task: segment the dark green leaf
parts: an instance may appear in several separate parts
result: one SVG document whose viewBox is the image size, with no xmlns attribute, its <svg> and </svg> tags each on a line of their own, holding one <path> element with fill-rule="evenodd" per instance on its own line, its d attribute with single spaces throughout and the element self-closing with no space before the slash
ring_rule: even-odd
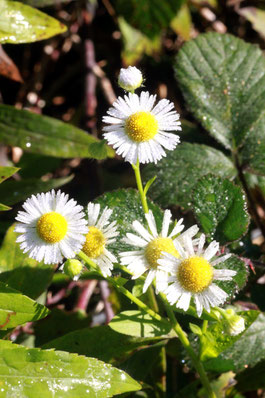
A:
<svg viewBox="0 0 265 398">
<path fill-rule="evenodd" d="M 222 152 L 208 146 L 196 144 L 182 143 L 173 151 L 167 153 L 167 157 L 161 160 L 157 165 L 151 164 L 144 168 L 143 174 L 146 181 L 156 174 L 157 178 L 149 190 L 149 196 L 164 207 L 174 204 L 180 205 L 187 209 L 191 207 L 192 190 L 199 178 L 209 173 L 222 177 L 232 178 L 236 175 L 236 171 L 232 163 Z"/>
<path fill-rule="evenodd" d="M 18 169 L 20 168 L 12 167 L 8 167 L 0 166 L 0 184 L 7 179 L 20 170 Z"/>
<path fill-rule="evenodd" d="M 200 338 L 201 345 L 200 348 L 200 358 L 203 362 L 208 359 L 216 357 L 222 352 L 227 349 L 231 346 L 238 340 L 239 340 L 243 333 L 246 333 L 246 331 L 259 315 L 259 311 L 243 311 L 241 312 L 237 312 L 236 314 L 244 318 L 245 322 L 245 331 L 235 336 L 231 336 L 226 332 L 225 327 L 225 323 L 220 321 L 212 324 L 208 326 L 207 331 L 202 334 Z"/>
<path fill-rule="evenodd" d="M 46 351 L 34 348 L 30 349 L 1 340 L 0 345 L 0 372 L 2 396 L 15 395 L 21 397 L 33 397 L 40 396 L 44 398 L 57 397 L 81 397 L 88 396 L 92 398 L 108 398 L 120 393 L 139 390 L 142 387 L 126 373 L 109 365 L 95 359 L 59 351 L 58 352 L 50 350 Z"/>
<path fill-rule="evenodd" d="M 171 331 L 171 327 L 170 323 L 156 320 L 149 315 L 141 311 L 125 311 L 116 315 L 111 321 L 109 325 L 112 329 L 119 333 L 137 337 L 155 337 L 165 335 Z"/>
<path fill-rule="evenodd" d="M 64 158 L 80 157 L 102 159 L 108 156 L 113 156 L 114 151 L 103 142 L 97 139 L 83 131 L 73 126 L 47 116 L 40 115 L 24 110 L 19 110 L 7 105 L 0 105 L 0 142 L 13 146 L 18 146 L 27 151 L 33 153 Z"/>
<path fill-rule="evenodd" d="M 205 233 L 212 238 L 214 238 L 222 244 L 236 240 L 246 233 L 249 222 L 249 216 L 247 210 L 247 206 L 243 192 L 240 187 L 235 185 L 227 179 L 223 179 L 219 177 L 209 175 L 204 177 L 198 182 L 194 188 L 192 197 L 195 214 Z"/>
<path fill-rule="evenodd" d="M 4 185 L 0 186 L 0 194 L 1 200 L 5 203 L 12 205 L 21 201 L 23 201 L 33 194 L 36 194 L 40 192 L 45 192 L 54 189 L 58 188 L 68 183 L 73 179 L 73 174 L 71 176 L 43 181 L 40 179 L 35 178 L 16 181 L 7 181 Z"/>
<path fill-rule="evenodd" d="M 109 246 L 112 251 L 116 254 L 124 250 L 132 250 L 131 246 L 129 246 L 122 241 L 127 232 L 132 232 L 132 224 L 134 220 L 138 220 L 141 224 L 146 224 L 146 222 L 143 211 L 139 194 L 135 189 L 119 189 L 119 190 L 108 192 L 96 199 L 96 202 L 101 204 L 102 207 L 108 206 L 114 210 L 110 219 L 112 221 L 116 221 L 119 226 L 120 235 L 116 238 L 116 242 Z M 159 207 L 150 201 L 148 203 L 150 209 L 152 210 L 157 223 L 158 229 L 161 228 L 163 215 Z"/>
<path fill-rule="evenodd" d="M 237 375 L 236 380 L 237 380 L 236 389 L 241 392 L 254 391 L 258 389 L 264 389 L 265 387 L 265 362 L 264 360 L 259 363 L 253 367 L 247 368 L 242 372 Z"/>
<path fill-rule="evenodd" d="M 242 145 L 249 134 L 254 140 L 264 132 L 265 82 L 265 59 L 260 49 L 231 35 L 214 33 L 200 34 L 196 39 L 185 44 L 179 52 L 175 67 L 176 75 L 186 100 L 191 110 L 204 127 L 214 137 L 227 148 L 233 148 Z"/>
<path fill-rule="evenodd" d="M 264 119 L 260 117 L 261 121 L 255 124 L 255 129 L 246 139 L 243 147 L 240 154 L 240 160 L 244 168 L 248 169 L 251 172 L 258 174 L 265 175 L 265 129 L 263 121 Z"/>
<path fill-rule="evenodd" d="M 5 283 L 0 282 L 0 329 L 4 330 L 12 328 L 16 326 L 25 324 L 27 322 L 31 321 L 35 321 L 44 317 L 48 315 L 49 310 L 42 305 L 38 303 L 26 296 L 21 294 L 19 291 L 12 289 L 4 284 Z"/>
<path fill-rule="evenodd" d="M 118 13 L 122 15 L 128 22 L 131 25 L 142 32 L 147 36 L 151 38 L 159 34 L 163 28 L 167 28 L 172 19 L 174 18 L 177 12 L 180 8 L 184 1 L 182 0 L 166 0 L 162 1 L 156 0 L 141 0 L 140 2 L 137 0 L 115 0 L 114 4 L 116 8 Z"/>
<path fill-rule="evenodd" d="M 28 258 L 26 254 L 23 253 L 16 241 L 17 235 L 14 231 L 14 225 L 8 229 L 0 251 L 0 281 L 6 283 L 13 288 L 32 298 L 36 298 L 48 287 L 51 282 L 54 271 L 52 266 L 37 262 L 36 260 Z"/>
<path fill-rule="evenodd" d="M 12 44 L 34 42 L 39 40 L 43 40 L 66 31 L 67 27 L 57 20 L 40 11 L 29 6 L 15 1 L 6 0 L 2 0 L 0 6 L 0 43 L 14 43 Z"/>
<path fill-rule="evenodd" d="M 251 291 L 251 301 L 258 305 L 258 306 L 261 311 L 265 311 L 265 285 L 256 283 L 252 288 Z"/>
<path fill-rule="evenodd" d="M 218 358 L 212 359 L 206 362 L 205 365 L 208 370 L 214 370 L 212 371 L 222 372 L 230 370 L 237 371 L 241 370 L 248 366 L 252 366 L 256 365 L 260 361 L 265 359 L 265 316 L 262 314 L 260 314 L 257 319 L 234 345 L 220 354 Z"/>
<path fill-rule="evenodd" d="M 107 362 L 119 361 L 127 354 L 138 348 L 146 345 L 150 342 L 159 338 L 137 338 L 117 333 L 108 326 L 99 326 L 92 328 L 87 328 L 69 333 L 63 336 L 51 341 L 43 346 L 43 348 L 53 348 L 63 350 L 97 358 Z"/>
</svg>

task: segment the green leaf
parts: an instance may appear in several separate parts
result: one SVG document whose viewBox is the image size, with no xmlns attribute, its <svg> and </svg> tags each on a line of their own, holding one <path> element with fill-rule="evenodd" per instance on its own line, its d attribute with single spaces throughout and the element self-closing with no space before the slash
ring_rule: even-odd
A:
<svg viewBox="0 0 265 398">
<path fill-rule="evenodd" d="M 40 115 L 24 110 L 19 110 L 7 105 L 0 105 L 0 141 L 6 145 L 17 146 L 28 152 L 51 156 L 65 158 L 80 157 L 102 159 L 108 156 L 113 156 L 114 152 L 111 148 L 104 144 L 104 141 L 101 141 L 81 130 L 73 126 L 47 116 Z"/>
<path fill-rule="evenodd" d="M 0 329 L 4 330 L 12 328 L 16 326 L 25 324 L 27 322 L 31 321 L 35 321 L 44 317 L 48 315 L 49 311 L 47 308 L 26 296 L 21 294 L 19 291 L 12 289 L 4 284 L 5 283 L 0 282 Z"/>
<path fill-rule="evenodd" d="M 190 41 L 184 45 L 178 54 L 175 66 L 176 75 L 184 96 L 191 110 L 208 132 L 227 148 L 231 149 L 242 145 L 248 136 L 252 136 L 253 140 L 262 135 L 264 130 L 265 84 L 265 59 L 260 49 L 231 35 L 214 33 L 200 34 L 196 39 Z"/>
<path fill-rule="evenodd" d="M 240 161 L 243 168 L 251 172 L 256 174 L 265 175 L 265 128 L 263 122 L 263 118 L 259 117 L 262 119 L 262 122 L 255 126 L 255 130 L 246 139 L 244 145 L 239 154 Z"/>
<path fill-rule="evenodd" d="M 227 293 L 230 298 L 232 299 L 234 295 L 244 287 L 246 283 L 248 276 L 248 269 L 243 261 L 237 256 L 232 254 L 230 258 L 223 262 L 216 265 L 215 268 L 218 269 L 228 269 L 233 270 L 237 272 L 233 277 L 231 281 L 215 281 L 216 284 Z"/>
<path fill-rule="evenodd" d="M 44 181 L 38 178 L 34 178 L 16 181 L 7 181 L 4 185 L 0 186 L 0 194 L 1 200 L 5 203 L 12 205 L 21 201 L 23 201 L 33 194 L 36 194 L 40 192 L 45 192 L 54 189 L 58 188 L 68 183 L 73 179 L 73 174 L 71 176 Z"/>
<path fill-rule="evenodd" d="M 32 298 L 37 298 L 48 287 L 51 282 L 54 271 L 53 267 L 49 265 L 45 265 L 43 262 L 39 263 L 35 260 L 28 257 L 22 251 L 16 241 L 17 235 L 14 231 L 14 225 L 7 230 L 0 252 L 0 281 L 7 284 L 10 287 L 15 289 Z"/>
<path fill-rule="evenodd" d="M 214 238 L 222 244 L 236 240 L 243 236 L 247 230 L 249 222 L 249 216 L 247 210 L 247 206 L 243 192 L 240 187 L 235 185 L 227 179 L 223 179 L 212 175 L 207 175 L 201 179 L 194 188 L 192 197 L 194 212 L 205 233 L 212 238 Z"/>
<path fill-rule="evenodd" d="M 59 351 L 46 351 L 34 348 L 30 349 L 1 340 L 0 345 L 0 362 L 1 394 L 6 393 L 7 395 L 11 393 L 21 397 L 33 397 L 40 396 L 44 398 L 57 396 L 72 397 L 82 397 L 86 396 L 98 398 L 107 398 L 120 393 L 139 390 L 142 387 L 126 373 L 109 365 L 95 359 Z"/>
<path fill-rule="evenodd" d="M 96 199 L 95 202 L 100 203 L 102 207 L 108 206 L 109 208 L 114 209 L 109 221 L 116 221 L 119 227 L 119 235 L 114 243 L 109 245 L 111 251 L 118 255 L 121 251 L 128 250 L 132 250 L 132 247 L 127 245 L 122 241 L 127 232 L 132 232 L 132 224 L 134 220 L 138 220 L 142 224 L 146 225 L 146 221 L 144 215 L 139 194 L 135 189 L 120 189 L 119 190 L 108 192 Z M 149 208 L 152 210 L 157 223 L 158 231 L 161 228 L 163 216 L 161 209 L 151 201 L 148 201 Z"/>
<path fill-rule="evenodd" d="M 72 1 L 83 1 L 81 0 L 55 0 L 57 1 L 51 0 L 19 0 L 23 3 L 29 5 L 33 7 L 40 8 L 50 6 L 57 6 L 60 4 L 69 3 Z M 88 0 L 91 2 L 95 1 L 97 0 Z"/>
<path fill-rule="evenodd" d="M 65 32 L 67 28 L 64 24 L 42 12 L 27 5 L 14 1 L 2 0 L 0 6 L 0 43 L 11 43 L 15 44 L 22 43 L 28 43 L 46 39 L 55 35 Z"/>
<path fill-rule="evenodd" d="M 123 62 L 127 65 L 133 65 L 142 58 L 144 54 L 151 56 L 160 51 L 161 49 L 161 36 L 156 36 L 152 39 L 143 34 L 139 30 L 135 29 L 125 21 L 124 17 L 119 17 L 118 20 L 119 28 L 122 35 L 123 49 L 121 54 Z"/>
<path fill-rule="evenodd" d="M 191 207 L 192 190 L 197 183 L 198 179 L 209 173 L 222 177 L 232 178 L 236 175 L 236 171 L 232 163 L 222 152 L 208 146 L 204 145 L 185 143 L 178 145 L 175 150 L 167 153 L 167 157 L 162 159 L 157 165 L 150 164 L 144 168 L 143 173 L 145 181 L 157 174 L 157 178 L 149 190 L 149 194 L 152 199 L 158 202 L 161 206 L 166 207 L 173 204 L 177 204 L 187 209 Z"/>
<path fill-rule="evenodd" d="M 250 22 L 251 22 L 253 29 L 260 34 L 263 38 L 264 40 L 265 36 L 265 11 L 257 8 L 255 7 L 245 7 L 237 10 L 237 13 L 245 18 Z"/>
<path fill-rule="evenodd" d="M 11 210 L 11 208 L 5 205 L 0 203 L 0 211 L 6 211 Z"/>
<path fill-rule="evenodd" d="M 251 301 L 256 304 L 257 304 L 259 308 L 261 311 L 265 311 L 265 285 L 256 283 L 252 288 L 251 291 Z"/>
<path fill-rule="evenodd" d="M 245 322 L 245 331 L 235 336 L 231 336 L 226 333 L 224 326 L 224 322 L 219 321 L 212 324 L 208 326 L 207 331 L 202 334 L 200 338 L 200 360 L 204 361 L 211 358 L 217 357 L 220 353 L 224 351 L 234 344 L 235 342 L 241 338 L 241 337 L 251 325 L 255 321 L 259 314 L 259 312 L 250 310 L 251 311 L 244 311 L 235 313 L 244 318 Z"/>
<path fill-rule="evenodd" d="M 241 338 L 234 343 L 231 347 L 220 354 L 218 358 L 215 358 L 205 362 L 205 367 L 209 370 L 220 372 L 231 370 L 236 371 L 242 370 L 248 366 L 254 367 L 260 361 L 265 359 L 265 315 L 260 314 L 257 319 L 242 336 Z"/>
<path fill-rule="evenodd" d="M 148 343 L 162 338 L 137 338 L 118 333 L 110 328 L 109 326 L 99 326 L 91 328 L 86 328 L 69 333 L 63 336 L 51 341 L 43 346 L 43 348 L 53 348 L 63 350 L 97 358 L 98 359 L 108 362 L 120 361 L 131 352 L 139 347 L 146 346 Z"/>
<path fill-rule="evenodd" d="M 114 5 L 118 13 L 123 16 L 130 25 L 139 30 L 148 37 L 152 38 L 160 33 L 161 29 L 167 28 L 170 22 L 175 16 L 177 12 L 180 8 L 184 1 L 185 0 L 165 0 L 161 2 L 160 0 L 141 0 L 141 3 L 137 0 L 115 0 Z"/>
<path fill-rule="evenodd" d="M 170 26 L 174 31 L 182 37 L 185 41 L 190 39 L 192 31 L 192 19 L 190 10 L 187 4 L 185 2 L 173 20 L 171 21 Z"/>
<path fill-rule="evenodd" d="M 12 167 L 8 167 L 0 166 L 0 184 L 7 179 L 20 170 L 18 169 L 20 168 Z"/>
<path fill-rule="evenodd" d="M 171 326 L 169 323 L 156 320 L 149 315 L 141 311 L 125 311 L 118 314 L 113 318 L 109 324 L 110 327 L 117 332 L 123 334 L 138 337 L 153 337 L 162 336 L 168 334 L 171 330 Z"/>
</svg>

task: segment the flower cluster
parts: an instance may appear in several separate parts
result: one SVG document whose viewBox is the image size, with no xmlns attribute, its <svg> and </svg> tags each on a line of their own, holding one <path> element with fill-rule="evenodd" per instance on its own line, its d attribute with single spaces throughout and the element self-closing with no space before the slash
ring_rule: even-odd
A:
<svg viewBox="0 0 265 398">
<path fill-rule="evenodd" d="M 218 281 L 230 281 L 237 272 L 220 267 L 231 255 L 216 256 L 220 246 L 215 240 L 204 250 L 205 236 L 201 234 L 199 240 L 194 237 L 200 232 L 196 224 L 184 231 L 183 218 L 174 224 L 170 210 L 165 210 L 160 232 L 158 230 L 153 213 L 146 208 L 146 227 L 136 220 L 132 223 L 133 233 L 129 232 L 121 240 L 133 249 L 119 253 L 121 265 L 126 266 L 133 279 L 146 276 L 143 286 L 143 294 L 153 282 L 157 293 L 164 292 L 170 304 L 187 311 L 192 300 L 200 317 L 204 308 L 208 313 L 211 307 L 218 306 L 226 301 L 227 293 L 218 286 Z M 20 234 L 17 240 L 21 248 L 30 257 L 48 264 L 60 263 L 66 259 L 63 269 L 72 278 L 79 278 L 83 265 L 74 257 L 82 252 L 101 270 L 103 277 L 110 277 L 115 264 L 119 261 L 110 249 L 119 234 L 116 221 L 110 221 L 113 211 L 107 207 L 101 211 L 99 204 L 88 203 L 86 217 L 82 207 L 63 193 L 52 190 L 51 192 L 34 195 L 23 204 L 24 211 L 18 213 L 15 231 Z M 118 98 L 102 120 L 109 125 L 104 127 L 104 138 L 129 162 L 139 169 L 139 163 L 156 162 L 166 155 L 164 149 L 173 150 L 179 142 L 179 137 L 172 132 L 181 130 L 179 116 L 172 103 L 165 99 L 161 100 L 155 105 L 156 96 L 142 91 L 139 96 L 132 92 L 141 86 L 143 80 L 141 72 L 135 66 L 120 70 L 119 85 L 130 94 Z M 234 315 L 231 334 L 244 327 Z M 138 186 L 140 195 L 145 195 L 143 189 Z M 141 196 L 143 205 L 147 200 Z"/>
</svg>

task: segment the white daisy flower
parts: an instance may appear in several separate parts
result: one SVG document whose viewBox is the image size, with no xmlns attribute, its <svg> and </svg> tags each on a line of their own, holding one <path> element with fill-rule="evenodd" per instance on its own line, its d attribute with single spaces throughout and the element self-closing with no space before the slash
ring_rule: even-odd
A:
<svg viewBox="0 0 265 398">
<path fill-rule="evenodd" d="M 203 248 L 205 241 L 205 235 L 202 234 L 196 246 L 190 236 L 185 236 L 183 246 L 176 241 L 175 246 L 179 253 L 179 259 L 167 253 L 163 253 L 163 257 L 157 261 L 160 265 L 159 269 L 169 272 L 172 275 L 168 278 L 168 282 L 174 282 L 164 291 L 171 306 L 176 303 L 176 307 L 187 311 L 190 305 L 191 298 L 193 297 L 195 303 L 198 316 L 201 316 L 204 307 L 210 313 L 210 307 L 215 307 L 225 302 L 228 296 L 221 288 L 216 285 L 213 281 L 230 281 L 237 272 L 227 269 L 215 269 L 214 266 L 227 260 L 232 255 L 228 254 L 220 257 L 213 261 L 209 262 L 216 254 L 219 249 L 219 243 L 215 241 L 211 242 L 209 246 L 204 251 Z"/>
<path fill-rule="evenodd" d="M 120 87 L 127 91 L 133 91 L 141 86 L 141 85 L 143 81 L 143 77 L 141 71 L 137 68 L 133 66 L 129 66 L 127 69 L 123 68 L 121 68 L 118 79 L 118 83 Z"/>
<path fill-rule="evenodd" d="M 87 207 L 88 213 L 88 219 L 89 231 L 86 236 L 85 242 L 83 246 L 82 251 L 96 263 L 99 267 L 104 277 L 111 275 L 111 271 L 113 268 L 113 263 L 117 262 L 116 258 L 107 248 L 107 246 L 115 241 L 115 237 L 119 235 L 117 228 L 116 221 L 110 223 L 109 219 L 113 211 L 107 207 L 105 207 L 100 217 L 99 218 L 100 210 L 100 204 L 89 203 Z"/>
<path fill-rule="evenodd" d="M 62 261 L 63 257 L 70 258 L 75 257 L 76 252 L 79 252 L 85 240 L 84 234 L 88 232 L 87 222 L 84 217 L 83 207 L 79 205 L 73 199 L 68 200 L 69 196 L 59 190 L 56 194 L 53 189 L 51 192 L 32 195 L 23 205 L 24 211 L 19 211 L 16 220 L 20 222 L 15 226 L 15 232 L 22 234 L 16 239 L 24 253 L 28 253 L 29 257 L 33 258 L 40 262 L 43 260 L 45 264 L 54 264 Z"/>
<path fill-rule="evenodd" d="M 194 225 L 182 234 L 176 237 L 184 228 L 183 219 L 179 220 L 170 233 L 168 233 L 172 215 L 170 210 L 166 210 L 163 217 L 162 228 L 160 234 L 157 231 L 156 223 L 152 211 L 145 215 L 148 225 L 149 231 L 143 227 L 139 221 L 134 221 L 132 225 L 134 229 L 138 234 L 127 233 L 124 242 L 132 246 L 140 248 L 139 250 L 123 252 L 120 255 L 122 264 L 128 266 L 128 270 L 133 273 L 132 279 L 136 279 L 148 270 L 148 273 L 143 288 L 143 292 L 147 292 L 146 291 L 154 279 L 156 279 L 156 292 L 164 291 L 167 286 L 167 272 L 158 269 L 158 260 L 163 252 L 169 253 L 174 257 L 178 259 L 179 255 L 178 251 L 175 247 L 175 243 L 179 241 L 179 245 L 183 241 L 183 237 L 187 235 L 193 237 L 198 231 L 197 225 Z"/>
<path fill-rule="evenodd" d="M 156 162 L 166 155 L 164 148 L 168 150 L 173 150 L 180 141 L 179 136 L 167 131 L 174 131 L 181 130 L 179 118 L 179 114 L 174 109 L 173 103 L 166 99 L 160 100 L 154 108 L 156 95 L 151 95 L 147 92 L 141 92 L 140 96 L 130 93 L 123 98 L 119 97 L 107 112 L 109 116 L 103 116 L 103 122 L 109 124 L 102 129 L 106 132 L 102 135 L 116 150 L 117 154 L 123 157 L 132 164 L 136 164 L 138 159 L 140 163 Z"/>
</svg>

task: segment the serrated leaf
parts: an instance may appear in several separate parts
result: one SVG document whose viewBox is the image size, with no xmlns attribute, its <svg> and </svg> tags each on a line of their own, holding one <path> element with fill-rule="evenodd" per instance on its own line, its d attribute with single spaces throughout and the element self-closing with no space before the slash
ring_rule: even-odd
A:
<svg viewBox="0 0 265 398">
<path fill-rule="evenodd" d="M 116 255 L 122 251 L 127 250 L 132 250 L 131 246 L 129 246 L 122 241 L 126 234 L 133 231 L 132 226 L 133 221 L 137 220 L 146 226 L 146 222 L 140 198 L 138 191 L 131 189 L 119 189 L 119 190 L 108 192 L 96 199 L 95 202 L 100 203 L 102 207 L 108 206 L 109 208 L 114 209 L 109 221 L 116 221 L 119 227 L 119 235 L 114 243 L 109 245 L 110 250 Z M 161 228 L 163 216 L 161 209 L 157 205 L 150 201 L 148 201 L 149 208 L 152 210 L 157 223 L 158 230 Z"/>
<path fill-rule="evenodd" d="M 120 334 L 113 330 L 108 326 L 99 326 L 92 328 L 86 328 L 69 333 L 63 336 L 51 341 L 43 346 L 43 348 L 53 348 L 63 350 L 97 358 L 98 359 L 108 362 L 113 362 L 122 360 L 127 355 L 134 350 L 140 347 L 144 346 L 153 341 L 162 338 L 138 338 Z"/>
<path fill-rule="evenodd" d="M 4 330 L 12 328 L 30 321 L 35 321 L 44 317 L 48 315 L 49 311 L 47 308 L 26 296 L 21 294 L 18 290 L 12 289 L 0 281 L 0 329 Z"/>
<path fill-rule="evenodd" d="M 13 167 L 8 167 L 0 166 L 0 184 L 4 181 L 9 178 L 14 174 L 19 171 L 19 168 Z"/>
<path fill-rule="evenodd" d="M 236 175 L 236 171 L 231 161 L 220 151 L 205 145 L 185 143 L 179 145 L 174 151 L 167 153 L 167 157 L 162 159 L 157 165 L 149 164 L 144 168 L 143 173 L 145 181 L 157 174 L 157 179 L 150 188 L 149 193 L 150 197 L 164 207 L 177 204 L 187 209 L 191 207 L 192 190 L 197 183 L 198 179 L 209 173 L 222 177 L 232 178 Z"/>
<path fill-rule="evenodd" d="M 142 58 L 144 54 L 151 56 L 160 51 L 161 47 L 161 36 L 156 36 L 152 39 L 146 36 L 138 30 L 133 28 L 130 24 L 127 23 L 123 17 L 119 17 L 118 20 L 119 28 L 122 35 L 123 49 L 121 54 L 123 62 L 127 65 L 133 65 Z"/>
<path fill-rule="evenodd" d="M 246 169 L 251 172 L 256 174 L 265 175 L 265 127 L 264 129 L 263 118 L 262 119 L 261 123 L 255 126 L 255 130 L 246 139 L 244 145 L 239 154 L 240 161 L 242 165 L 242 168 Z"/>
<path fill-rule="evenodd" d="M 49 265 L 46 265 L 42 262 L 40 263 L 24 254 L 16 242 L 17 235 L 14 231 L 14 225 L 7 230 L 0 252 L 0 281 L 7 284 L 12 288 L 18 290 L 22 293 L 32 298 L 37 298 L 48 287 L 51 282 L 54 271 L 53 267 Z"/>
<path fill-rule="evenodd" d="M 130 25 L 144 33 L 148 37 L 152 38 L 160 33 L 162 28 L 167 28 L 170 22 L 175 16 L 177 12 L 185 0 L 165 0 L 162 2 L 159 0 L 141 0 L 141 3 L 137 0 L 126 0 L 126 2 L 122 0 L 115 0 L 114 5 L 117 10 L 118 14 L 122 15 Z"/>
<path fill-rule="evenodd" d="M 260 361 L 265 359 L 265 318 L 264 314 L 260 314 L 256 320 L 242 336 L 239 340 L 234 343 L 231 347 L 220 354 L 218 358 L 212 359 L 206 362 L 205 363 L 205 367 L 209 370 L 217 371 L 218 372 L 222 372 L 230 370 L 237 371 L 241 370 L 248 366 L 254 366 Z"/>
<path fill-rule="evenodd" d="M 213 282 L 216 284 L 227 293 L 231 300 L 235 294 L 245 286 L 248 276 L 248 270 L 244 262 L 236 255 L 232 254 L 230 258 L 223 262 L 216 265 L 215 266 L 216 269 L 228 269 L 236 271 L 236 275 L 232 279 L 231 281 L 217 281 Z"/>
<path fill-rule="evenodd" d="M 88 396 L 98 398 L 108 398 L 114 395 L 126 392 L 139 390 L 142 387 L 126 373 L 94 358 L 88 358 L 60 351 L 42 350 L 34 348 L 30 349 L 1 340 L 0 345 L 0 363 L 1 393 L 12 394 L 23 398 L 36 396 L 40 395 L 44 398 L 57 396 L 72 397 L 77 397 Z"/>
<path fill-rule="evenodd" d="M 65 32 L 67 28 L 64 24 L 44 13 L 27 5 L 14 1 L 2 0 L 0 6 L 0 43 L 11 43 L 15 44 L 22 43 L 28 43 L 46 39 L 55 35 Z"/>
<path fill-rule="evenodd" d="M 72 180 L 74 176 L 70 175 L 71 176 L 55 179 L 51 179 L 46 181 L 36 178 L 27 179 L 16 181 L 7 181 L 4 185 L 0 186 L 0 196 L 2 201 L 11 205 L 15 204 L 26 199 L 33 194 L 36 194 L 40 192 L 45 192 L 54 189 L 58 188 L 68 183 Z"/>
<path fill-rule="evenodd" d="M 208 326 L 207 331 L 202 334 L 200 338 L 200 358 L 203 362 L 208 359 L 216 357 L 222 352 L 232 346 L 235 342 L 241 338 L 241 337 L 256 319 L 260 313 L 257 311 L 247 311 L 237 312 L 237 315 L 241 316 L 245 321 L 245 331 L 235 336 L 230 336 L 226 331 L 224 326 L 224 322 L 219 321 L 212 324 Z"/>
<path fill-rule="evenodd" d="M 137 337 L 153 337 L 162 336 L 167 334 L 171 331 L 171 327 L 170 323 L 166 322 L 159 321 L 153 318 L 148 314 L 141 311 L 124 311 L 118 314 L 113 318 L 109 324 L 112 329 L 119 333 Z"/>
<path fill-rule="evenodd" d="M 260 49 L 231 35 L 214 33 L 200 34 L 196 39 L 185 44 L 179 52 L 175 66 L 176 75 L 188 105 L 196 117 L 210 134 L 226 147 L 231 149 L 242 145 L 248 136 L 256 137 L 263 133 L 264 125 L 265 89 L 265 59 Z"/>
<path fill-rule="evenodd" d="M 233 241 L 238 239 L 246 233 L 249 222 L 249 215 L 247 211 L 247 206 L 243 192 L 239 186 L 237 186 L 227 179 L 223 179 L 212 175 L 207 175 L 199 180 L 193 190 L 192 201 L 195 214 L 205 233 L 218 241 L 222 244 Z"/>
<path fill-rule="evenodd" d="M 6 145 L 17 146 L 28 152 L 63 158 L 80 157 L 102 159 L 108 156 L 113 156 L 114 151 L 103 142 L 99 140 L 74 126 L 53 118 L 37 114 L 24 110 L 19 110 L 7 105 L 0 105 L 0 141 Z"/>
</svg>

